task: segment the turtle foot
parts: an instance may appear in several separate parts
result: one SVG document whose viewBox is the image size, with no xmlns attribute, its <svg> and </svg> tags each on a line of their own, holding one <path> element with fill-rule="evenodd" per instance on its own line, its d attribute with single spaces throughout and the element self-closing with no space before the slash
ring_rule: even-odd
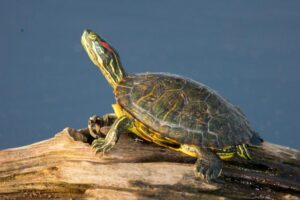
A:
<svg viewBox="0 0 300 200">
<path fill-rule="evenodd" d="M 222 161 L 221 161 L 217 159 L 207 160 L 199 158 L 196 162 L 195 165 L 195 176 L 207 182 L 210 182 L 220 176 L 222 169 Z"/>
<path fill-rule="evenodd" d="M 104 153 L 108 151 L 112 148 L 114 147 L 118 140 L 122 131 L 128 130 L 128 127 L 130 127 L 132 123 L 132 121 L 128 118 L 125 116 L 121 116 L 123 117 L 118 118 L 112 125 L 105 138 L 96 138 L 92 143 L 92 147 L 95 149 L 96 153 L 101 152 L 101 151 Z"/>
<path fill-rule="evenodd" d="M 92 144 L 92 146 L 96 153 L 102 152 L 104 153 L 109 151 L 114 145 L 114 143 L 112 143 L 106 142 L 108 141 L 104 138 L 98 138 L 94 140 Z"/>
</svg>

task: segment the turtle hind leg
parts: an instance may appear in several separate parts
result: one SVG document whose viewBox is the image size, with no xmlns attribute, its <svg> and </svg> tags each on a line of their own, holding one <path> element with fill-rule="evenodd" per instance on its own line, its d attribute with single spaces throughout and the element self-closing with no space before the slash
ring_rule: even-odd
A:
<svg viewBox="0 0 300 200">
<path fill-rule="evenodd" d="M 205 181 L 208 182 L 219 177 L 222 171 L 222 162 L 215 153 L 212 152 L 208 149 L 203 149 L 199 147 L 192 145 L 181 145 L 181 151 L 186 153 L 190 155 L 194 154 L 197 158 L 194 168 L 195 175 Z"/>
<path fill-rule="evenodd" d="M 203 180 L 207 181 L 205 182 L 209 182 L 214 179 L 215 179 L 221 175 L 222 169 L 222 161 L 212 152 L 208 150 L 200 149 L 199 147 L 199 152 L 197 160 L 195 164 L 195 175 Z"/>
<path fill-rule="evenodd" d="M 132 126 L 132 122 L 128 117 L 124 116 L 122 116 L 115 121 L 108 132 L 105 138 L 98 138 L 93 141 L 92 145 L 96 152 L 97 153 L 102 151 L 103 153 L 110 150 L 117 142 L 121 134 L 121 133 L 126 131 Z"/>
</svg>

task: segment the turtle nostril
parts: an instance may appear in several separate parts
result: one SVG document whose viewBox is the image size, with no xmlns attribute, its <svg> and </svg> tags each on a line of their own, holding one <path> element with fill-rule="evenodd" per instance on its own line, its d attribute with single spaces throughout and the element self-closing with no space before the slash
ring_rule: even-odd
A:
<svg viewBox="0 0 300 200">
<path fill-rule="evenodd" d="M 85 29 L 84 32 L 89 33 L 92 31 L 89 29 Z"/>
</svg>

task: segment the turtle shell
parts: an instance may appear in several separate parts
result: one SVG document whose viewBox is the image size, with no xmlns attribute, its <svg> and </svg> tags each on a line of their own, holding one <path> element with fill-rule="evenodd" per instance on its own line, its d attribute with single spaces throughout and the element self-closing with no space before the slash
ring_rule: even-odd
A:
<svg viewBox="0 0 300 200">
<path fill-rule="evenodd" d="M 155 74 L 145 73 L 147 74 L 129 75 L 122 80 L 116 88 L 115 92 L 117 103 L 135 119 L 142 123 L 148 128 L 157 132 L 163 137 L 172 139 L 181 144 L 191 144 L 199 146 L 203 148 L 223 148 L 229 146 L 249 143 L 254 134 L 244 114 L 236 107 L 231 104 L 213 90 L 202 84 L 176 75 L 166 74 Z"/>
</svg>

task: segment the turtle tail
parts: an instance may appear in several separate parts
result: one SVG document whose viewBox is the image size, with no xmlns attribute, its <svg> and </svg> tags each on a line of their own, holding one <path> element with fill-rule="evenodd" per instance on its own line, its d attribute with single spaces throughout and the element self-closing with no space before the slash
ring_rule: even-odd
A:
<svg viewBox="0 0 300 200">
<path fill-rule="evenodd" d="M 252 137 L 250 141 L 251 144 L 254 145 L 260 145 L 264 140 L 260 137 L 258 132 L 254 131 L 252 131 L 253 136 Z"/>
</svg>

